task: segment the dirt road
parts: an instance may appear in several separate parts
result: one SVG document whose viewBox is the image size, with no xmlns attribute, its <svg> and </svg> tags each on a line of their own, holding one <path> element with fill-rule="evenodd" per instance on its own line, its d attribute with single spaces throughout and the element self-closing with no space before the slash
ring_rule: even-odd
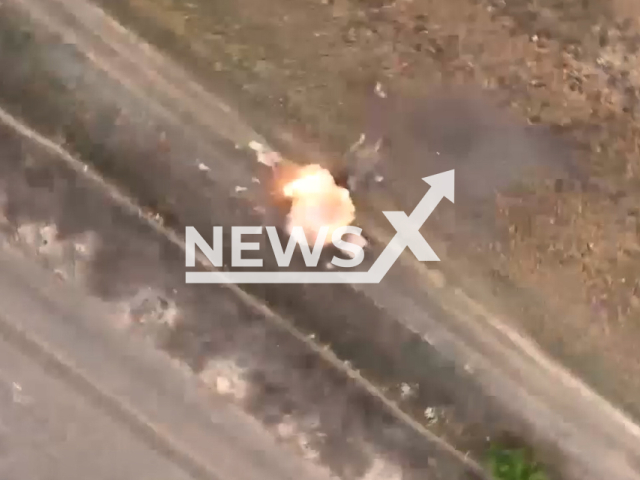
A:
<svg viewBox="0 0 640 480">
<path fill-rule="evenodd" d="M 288 441 L 343 478 L 364 478 L 382 457 L 409 478 L 474 476 L 489 438 L 509 431 L 534 444 L 552 467 L 579 478 L 634 478 L 637 467 L 637 426 L 561 368 L 563 363 L 609 398 L 635 414 L 637 357 L 632 305 L 635 229 L 630 212 L 634 202 L 633 112 L 628 102 L 633 74 L 620 75 L 610 56 L 624 44 L 613 33 L 616 11 L 595 5 L 557 10 L 463 2 L 275 2 L 108 2 L 103 6 L 185 66 L 211 93 L 86 4 L 68 1 L 44 2 L 23 0 L 2 7 L 3 82 L 1 90 L 7 146 L 17 131 L 56 152 L 52 155 L 78 171 L 62 174 L 26 154 L 6 169 L 10 232 L 59 232 L 46 241 L 97 231 L 100 248 L 89 255 L 87 289 L 106 300 L 141 304 L 160 320 L 160 344 L 194 371 Z M 392 234 L 380 210 L 411 210 L 425 190 L 420 178 L 454 164 L 459 177 L 456 210 L 444 208 L 424 232 L 443 260 L 436 271 L 405 258 L 386 286 L 369 289 L 299 288 L 234 290 L 232 298 L 209 290 L 184 292 L 178 234 L 185 224 L 206 232 L 213 225 L 261 221 L 262 191 L 257 187 L 240 196 L 231 192 L 261 176 L 260 166 L 242 146 L 252 139 L 267 140 L 300 163 L 316 160 L 332 167 L 344 166 L 344 153 L 362 132 L 388 137 L 377 172 L 384 179 L 378 186 L 356 192 L 360 222 L 379 247 Z M 121 195 L 145 221 L 119 218 L 111 206 L 80 199 L 95 187 L 82 186 L 85 165 L 111 195 Z M 148 228 L 160 234 L 149 254 L 142 232 Z M 543 351 L 516 332 L 520 329 L 541 344 Z M 618 282 L 598 283 L 624 271 Z M 64 274 L 69 259 L 56 263 Z M 300 364 L 315 373 L 300 375 Z"/>
<path fill-rule="evenodd" d="M 378 81 L 394 105 L 411 95 L 422 99 L 412 132 L 394 140 L 387 162 L 396 173 L 374 197 L 386 208 L 391 204 L 412 205 L 405 196 L 423 186 L 411 176 L 428 174 L 439 152 L 457 165 L 469 163 L 467 185 L 481 184 L 480 195 L 488 211 L 482 223 L 494 230 L 492 236 L 441 234 L 448 256 L 442 267 L 461 272 L 481 300 L 509 310 L 509 318 L 577 372 L 638 416 L 640 360 L 635 346 L 638 333 L 638 238 L 637 73 L 637 15 L 631 2 L 590 1 L 542 2 L 514 1 L 285 1 L 197 2 L 124 0 L 105 2 L 105 7 L 159 46 L 242 109 L 266 137 L 286 150 L 303 138 L 317 146 L 328 165 L 341 162 L 345 151 L 364 132 L 380 127 L 381 116 L 393 124 L 406 117 L 405 110 L 386 107 L 372 94 Z M 564 174 L 543 172 L 539 178 L 529 174 L 530 168 L 554 167 Z M 459 99 L 460 89 L 465 95 L 482 93 L 484 104 Z M 444 120 L 450 143 L 432 128 Z M 310 153 L 299 144 L 295 158 L 306 162 Z M 441 99 L 440 90 L 455 88 L 452 100 Z M 425 170 L 412 166 L 421 155 Z M 481 125 L 485 123 L 504 123 L 488 129 Z M 478 273 L 470 279 L 470 267 Z"/>
<path fill-rule="evenodd" d="M 203 394 L 200 387 L 177 364 L 121 329 L 114 328 L 114 311 L 108 304 L 89 298 L 83 291 L 61 282 L 59 277 L 38 265 L 20 251 L 7 246 L 3 239 L 3 248 L 0 254 L 0 285 L 2 312 L 0 323 L 1 360 L 0 389 L 3 408 L 1 439 L 3 447 L 0 469 L 3 478 L 111 478 L 118 477 L 196 479 L 230 478 L 247 480 L 257 478 L 290 479 L 315 478 L 319 480 L 329 478 L 275 446 L 267 434 L 229 405 Z"/>
</svg>

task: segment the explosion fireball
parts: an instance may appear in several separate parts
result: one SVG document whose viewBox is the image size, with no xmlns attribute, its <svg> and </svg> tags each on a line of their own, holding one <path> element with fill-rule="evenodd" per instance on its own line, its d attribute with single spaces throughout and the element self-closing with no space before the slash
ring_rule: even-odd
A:
<svg viewBox="0 0 640 480">
<path fill-rule="evenodd" d="M 335 230 L 341 227 L 349 225 L 355 218 L 355 207 L 352 201 L 348 190 L 337 185 L 331 173 L 318 165 L 307 165 L 298 170 L 295 177 L 283 186 L 282 191 L 283 195 L 292 201 L 291 209 L 287 218 L 287 232 L 291 235 L 297 234 L 293 230 L 294 226 L 302 227 L 309 245 L 314 245 L 322 227 L 328 227 L 328 231 L 324 241 L 325 245 L 331 243 L 332 236 Z"/>
</svg>

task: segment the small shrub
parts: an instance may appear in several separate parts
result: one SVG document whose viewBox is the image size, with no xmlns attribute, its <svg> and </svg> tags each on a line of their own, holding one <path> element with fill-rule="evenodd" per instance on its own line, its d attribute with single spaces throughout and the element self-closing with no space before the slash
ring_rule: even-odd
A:
<svg viewBox="0 0 640 480">
<path fill-rule="evenodd" d="M 493 447 L 490 451 L 488 457 L 488 468 L 495 480 L 549 480 L 548 476 L 537 463 L 533 461 L 524 449 L 505 449 L 497 447 Z"/>
</svg>

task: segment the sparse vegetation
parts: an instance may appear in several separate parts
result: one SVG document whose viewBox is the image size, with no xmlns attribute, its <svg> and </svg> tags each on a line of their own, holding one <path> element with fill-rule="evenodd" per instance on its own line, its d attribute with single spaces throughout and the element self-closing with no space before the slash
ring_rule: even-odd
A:
<svg viewBox="0 0 640 480">
<path fill-rule="evenodd" d="M 534 461 L 525 449 L 507 449 L 495 446 L 489 451 L 487 463 L 493 479 L 498 480 L 549 480 L 549 478 L 540 465 Z"/>
</svg>

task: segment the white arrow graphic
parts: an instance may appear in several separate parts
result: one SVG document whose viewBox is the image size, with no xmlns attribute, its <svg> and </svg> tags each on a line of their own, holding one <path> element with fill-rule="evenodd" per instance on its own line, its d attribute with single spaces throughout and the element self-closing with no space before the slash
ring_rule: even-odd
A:
<svg viewBox="0 0 640 480">
<path fill-rule="evenodd" d="M 403 212 L 399 211 L 383 213 L 396 229 L 397 233 L 371 268 L 367 273 L 374 275 L 376 279 L 375 283 L 379 283 L 408 245 L 419 261 L 439 261 L 440 259 L 422 236 L 419 231 L 422 226 L 443 198 L 448 198 L 453 204 L 454 200 L 455 182 L 454 169 L 440 174 L 422 178 L 431 187 L 415 208 L 409 217 Z"/>
<path fill-rule="evenodd" d="M 396 230 L 396 234 L 369 270 L 365 272 L 348 272 L 344 271 L 326 272 L 231 272 L 215 271 L 186 273 L 186 283 L 201 283 L 272 284 L 313 283 L 317 284 L 346 283 L 379 283 L 408 246 L 419 261 L 439 261 L 438 257 L 419 231 L 422 226 L 444 197 L 454 203 L 455 180 L 454 169 L 422 179 L 431 187 L 409 216 L 400 211 L 383 212 Z"/>
</svg>

